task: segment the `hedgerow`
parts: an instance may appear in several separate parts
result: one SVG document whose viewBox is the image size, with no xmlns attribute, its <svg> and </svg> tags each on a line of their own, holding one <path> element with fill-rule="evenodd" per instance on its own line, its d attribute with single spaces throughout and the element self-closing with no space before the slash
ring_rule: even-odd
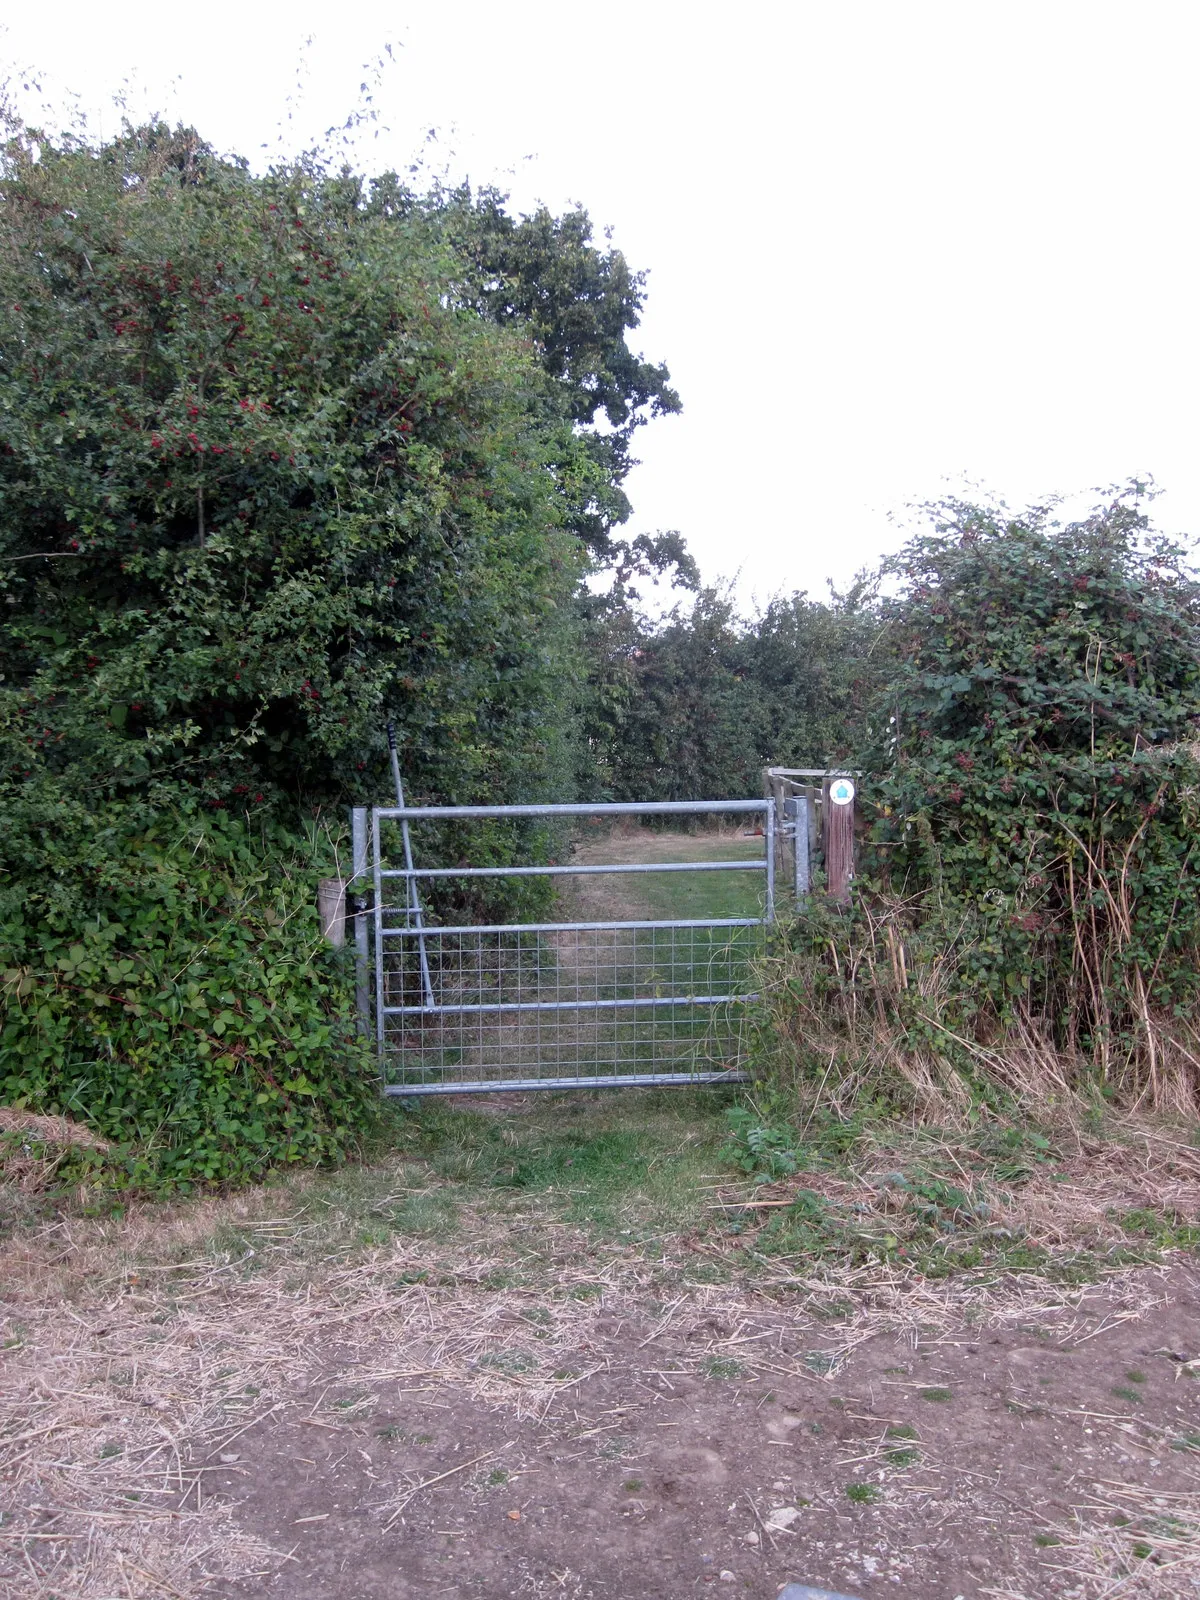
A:
<svg viewBox="0 0 1200 1600">
<path fill-rule="evenodd" d="M 315 879 L 334 865 L 299 831 L 299 817 L 388 795 L 383 725 L 396 723 L 413 792 L 429 799 L 535 799 L 570 780 L 578 629 L 572 603 L 587 561 L 579 518 L 597 540 L 625 460 L 587 452 L 579 431 L 602 404 L 628 432 L 654 397 L 670 406 L 665 370 L 631 366 L 582 412 L 573 398 L 594 365 L 610 370 L 641 300 L 637 277 L 589 246 L 585 216 L 541 241 L 590 271 L 606 338 L 576 338 L 567 376 L 553 377 L 515 312 L 480 298 L 499 233 L 529 270 L 521 230 L 503 229 L 496 196 L 473 212 L 469 194 L 417 198 L 388 176 L 372 184 L 315 156 L 257 175 L 183 128 L 128 128 L 106 144 L 26 129 L 9 116 L 0 178 L 0 1102 L 80 1118 L 125 1150 L 129 1181 L 180 1184 L 248 1178 L 274 1164 L 341 1156 L 370 1119 L 371 1095 L 344 966 L 316 938 Z M 622 411 L 621 380 L 637 391 Z"/>
<path fill-rule="evenodd" d="M 197 808 L 134 806 L 91 807 L 59 801 L 13 808 L 0 856 L 0 1103 L 81 1120 L 117 1147 L 103 1165 L 123 1183 L 163 1188 L 255 1178 L 274 1165 L 340 1159 L 354 1149 L 377 1115 L 378 1093 L 374 1061 L 353 1027 L 353 977 L 345 958 L 322 940 L 311 887 L 330 842 L 285 832 L 267 818 L 202 815 Z"/>
<path fill-rule="evenodd" d="M 891 592 L 879 611 L 891 682 L 875 708 L 875 744 L 861 754 L 866 819 L 854 908 L 844 917 L 817 906 L 793 925 L 776 976 L 776 1031 L 805 1080 L 818 1072 L 848 1100 L 880 1083 L 922 1100 L 989 1101 L 1010 1094 L 1044 1100 L 1086 1094 L 1194 1112 L 1200 1101 L 1200 885 L 1197 856 L 1200 780 L 1193 744 L 1200 715 L 1200 589 L 1183 549 L 1153 534 L 1142 488 L 1133 485 L 1082 521 L 1061 527 L 1047 509 L 1019 516 L 958 503 L 937 507 L 933 531 L 916 539 L 884 570 Z"/>
</svg>

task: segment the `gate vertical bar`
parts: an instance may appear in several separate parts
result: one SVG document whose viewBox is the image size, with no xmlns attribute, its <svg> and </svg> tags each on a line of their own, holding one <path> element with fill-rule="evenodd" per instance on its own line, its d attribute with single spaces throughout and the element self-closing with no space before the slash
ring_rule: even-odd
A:
<svg viewBox="0 0 1200 1600">
<path fill-rule="evenodd" d="M 373 878 L 375 990 L 376 994 L 376 1038 L 381 1070 L 384 1062 L 385 1026 L 383 919 L 383 884 L 381 866 L 380 820 L 377 810 L 373 810 L 371 846 Z"/>
<path fill-rule="evenodd" d="M 352 838 L 352 883 L 354 904 L 355 977 L 355 994 L 359 1033 L 369 1037 L 370 1025 L 369 954 L 370 941 L 365 908 L 366 901 L 365 882 L 369 864 L 367 808 L 354 806 L 351 810 Z"/>
<path fill-rule="evenodd" d="M 770 924 L 774 919 L 775 857 L 776 833 L 776 803 L 773 797 L 767 800 L 766 821 L 766 881 L 764 921 Z"/>
</svg>

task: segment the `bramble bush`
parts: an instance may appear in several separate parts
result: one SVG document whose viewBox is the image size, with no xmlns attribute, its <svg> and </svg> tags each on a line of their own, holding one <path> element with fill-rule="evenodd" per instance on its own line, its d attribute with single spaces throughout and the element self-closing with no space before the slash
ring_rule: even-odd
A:
<svg viewBox="0 0 1200 1600">
<path fill-rule="evenodd" d="M 1195 1113 L 1200 1097 L 1200 879 L 1197 860 L 1200 776 L 1193 746 L 1200 711 L 1200 588 L 1181 548 L 1153 534 L 1142 487 L 1134 484 L 1080 522 L 1060 527 L 1046 509 L 1018 516 L 957 502 L 934 508 L 935 525 L 883 569 L 892 591 L 880 607 L 891 680 L 875 711 L 874 747 L 861 754 L 868 821 L 854 906 L 845 917 L 817 905 L 791 928 L 776 971 L 774 1022 L 802 1084 L 821 1076 L 848 1103 L 883 1080 L 918 1101 L 994 1102 L 1005 1095 L 1044 1100 L 1083 1094 Z"/>
</svg>

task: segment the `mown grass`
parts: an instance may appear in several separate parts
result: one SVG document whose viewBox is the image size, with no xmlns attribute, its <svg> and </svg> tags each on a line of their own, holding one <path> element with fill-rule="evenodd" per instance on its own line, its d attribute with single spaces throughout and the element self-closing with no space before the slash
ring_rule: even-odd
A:
<svg viewBox="0 0 1200 1600">
<path fill-rule="evenodd" d="M 583 1091 L 528 1098 L 513 1111 L 482 1105 L 478 1109 L 424 1102 L 399 1131 L 401 1148 L 426 1163 L 432 1176 L 502 1202 L 507 1197 L 538 1198 L 556 1219 L 602 1229 L 681 1229 L 697 1219 L 703 1186 L 720 1179 L 729 1090 Z"/>
</svg>

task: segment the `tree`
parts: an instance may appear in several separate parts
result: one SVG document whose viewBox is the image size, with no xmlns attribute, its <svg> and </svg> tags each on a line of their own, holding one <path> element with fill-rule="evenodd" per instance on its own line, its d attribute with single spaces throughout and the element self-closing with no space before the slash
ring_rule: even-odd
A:
<svg viewBox="0 0 1200 1600">
<path fill-rule="evenodd" d="M 644 302 L 646 274 L 632 271 L 620 250 L 595 247 L 589 214 L 579 207 L 556 219 L 544 206 L 530 216 L 512 218 L 500 191 L 487 187 L 475 194 L 467 187 L 433 194 L 428 203 L 460 256 L 472 264 L 471 291 L 480 310 L 498 325 L 516 327 L 534 340 L 540 361 L 563 404 L 570 429 L 562 434 L 563 451 L 557 465 L 568 508 L 566 522 L 601 562 L 620 561 L 623 550 L 612 543 L 612 528 L 628 519 L 630 507 L 622 486 L 635 461 L 630 450 L 635 431 L 652 417 L 676 413 L 682 408 L 665 365 L 649 363 L 631 351 L 625 336 L 638 326 Z"/>
</svg>

